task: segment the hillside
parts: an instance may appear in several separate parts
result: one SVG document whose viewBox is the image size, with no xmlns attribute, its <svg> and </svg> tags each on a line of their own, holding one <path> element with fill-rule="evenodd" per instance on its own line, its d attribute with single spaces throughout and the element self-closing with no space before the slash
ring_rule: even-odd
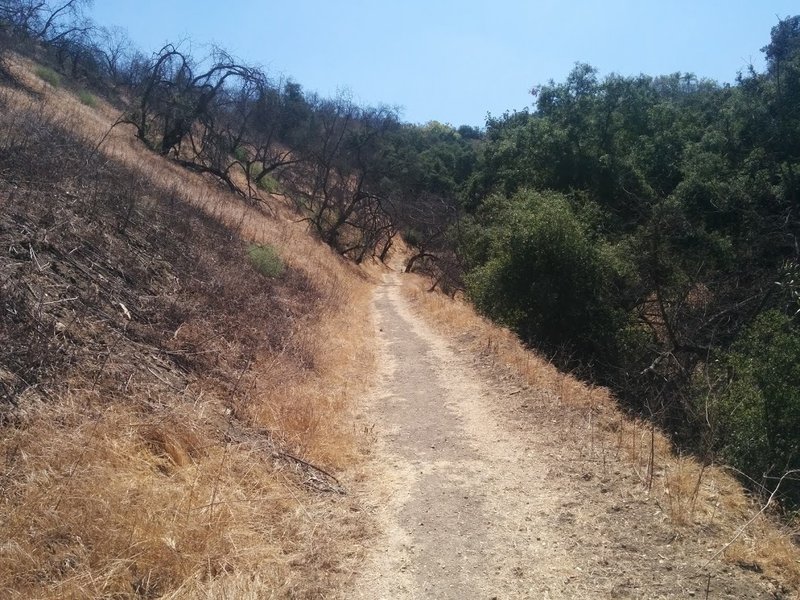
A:
<svg viewBox="0 0 800 600">
<path fill-rule="evenodd" d="M 486 129 L 406 125 L 389 109 L 360 107 L 346 98 L 323 99 L 217 53 L 210 71 L 170 44 L 146 61 L 128 64 L 130 81 L 115 82 L 75 45 L 59 67 L 61 46 L 23 37 L 24 56 L 0 46 L 0 367 L 0 596 L 14 598 L 635 597 L 794 598 L 800 585 L 797 539 L 794 408 L 796 285 L 792 277 L 793 162 L 746 149 L 738 157 L 753 173 L 738 180 L 742 199 L 765 181 L 764 217 L 733 207 L 719 225 L 719 198 L 697 208 L 718 186 L 701 187 L 721 126 L 693 101 L 739 102 L 762 84 L 772 91 L 770 73 L 735 91 L 676 78 L 596 81 L 590 68 L 577 67 L 567 84 L 543 88 L 542 110 L 490 120 Z M 686 139 L 670 141 L 687 156 L 649 172 L 627 148 L 628 125 L 597 135 L 598 117 L 581 124 L 572 117 L 601 114 L 615 89 L 621 99 L 642 91 L 649 118 L 684 107 Z M 748 246 L 747 219 L 783 240 L 778 253 L 767 243 Z M 587 383 L 604 368 L 615 369 L 630 387 Z M 632 118 L 622 101 L 607 111 L 610 124 Z M 676 187 L 668 198 L 648 182 L 651 176 Z M 572 103 L 577 76 L 589 92 Z M 725 466 L 730 455 L 745 462 L 751 471 Z M 637 123 L 645 146 L 651 123 Z M 688 214 L 707 220 L 690 230 Z M 610 362 L 629 352 L 625 369 Z M 712 341 L 694 344 L 697 330 Z M 594 156 L 602 141 L 611 154 Z M 537 139 L 553 143 L 540 153 Z"/>
<path fill-rule="evenodd" d="M 353 555 L 352 543 L 367 533 L 370 522 L 351 518 L 350 503 L 331 474 L 350 465 L 358 450 L 347 414 L 371 367 L 370 339 L 363 318 L 368 297 L 366 278 L 310 237 L 278 206 L 271 216 L 137 146 L 128 131 L 118 130 L 97 150 L 96 145 L 117 117 L 104 102 L 85 106 L 67 89 L 53 87 L 33 74 L 37 68 L 20 60 L 14 67 L 23 87 L 1 89 L 0 213 L 2 323 L 0 327 L 2 484 L 0 595 L 10 598 L 161 597 L 195 597 L 200 594 L 260 597 L 266 588 L 281 596 L 318 597 Z M 279 256 L 265 266 L 253 262 L 251 244 L 273 247 Z"/>
</svg>

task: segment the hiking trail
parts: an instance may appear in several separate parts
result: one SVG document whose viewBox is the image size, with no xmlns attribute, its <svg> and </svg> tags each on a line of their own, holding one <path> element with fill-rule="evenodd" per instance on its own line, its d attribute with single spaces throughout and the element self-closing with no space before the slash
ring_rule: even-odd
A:
<svg viewBox="0 0 800 600">
<path fill-rule="evenodd" d="M 362 571 L 355 574 L 343 597 L 367 599 L 648 598 L 774 598 L 771 584 L 758 575 L 718 561 L 703 569 L 711 553 L 701 540 L 683 540 L 654 504 L 628 491 L 635 485 L 626 470 L 587 459 L 571 440 L 569 419 L 560 410 L 552 392 L 524 387 L 485 358 L 459 349 L 458 343 L 436 333 L 415 314 L 399 289 L 400 274 L 389 274 L 375 293 L 374 308 L 378 342 L 378 380 L 362 417 L 377 438 L 367 477 L 355 487 L 363 508 L 377 517 L 382 533 L 370 548 Z"/>
</svg>

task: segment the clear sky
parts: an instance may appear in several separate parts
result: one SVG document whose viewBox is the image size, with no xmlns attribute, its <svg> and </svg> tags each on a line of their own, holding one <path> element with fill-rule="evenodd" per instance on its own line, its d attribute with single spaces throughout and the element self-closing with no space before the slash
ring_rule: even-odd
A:
<svg viewBox="0 0 800 600">
<path fill-rule="evenodd" d="M 589 62 L 602 73 L 661 75 L 681 71 L 730 83 L 750 63 L 763 68 L 761 48 L 768 43 L 771 28 L 779 18 L 800 13 L 799 0 L 395 0 L 225 0 L 95 0 L 92 16 L 101 25 L 121 25 L 142 50 L 155 51 L 167 41 L 192 40 L 192 49 L 202 56 L 205 44 L 219 44 L 244 61 L 261 65 L 273 74 L 292 77 L 306 89 L 328 95 L 347 88 L 360 103 L 399 106 L 404 120 L 420 123 L 435 120 L 454 124 L 483 125 L 487 112 L 494 114 L 531 105 L 530 87 L 552 80 L 563 81 L 575 62 Z"/>
</svg>

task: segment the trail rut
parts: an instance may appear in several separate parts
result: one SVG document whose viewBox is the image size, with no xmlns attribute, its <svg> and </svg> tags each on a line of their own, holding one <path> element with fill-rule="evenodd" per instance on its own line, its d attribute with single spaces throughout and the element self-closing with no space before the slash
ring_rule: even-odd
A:
<svg viewBox="0 0 800 600">
<path fill-rule="evenodd" d="M 718 562 L 702 569 L 710 553 L 701 540 L 682 540 L 653 505 L 626 491 L 631 486 L 621 471 L 589 464 L 569 445 L 568 424 L 546 390 L 521 389 L 475 355 L 461 352 L 456 343 L 433 332 L 410 308 L 398 290 L 399 275 L 393 274 L 377 290 L 374 303 L 381 370 L 364 418 L 377 436 L 367 481 L 357 490 L 364 507 L 375 515 L 383 531 L 369 551 L 363 570 L 356 574 L 344 597 L 365 599 L 572 598 L 775 598 L 774 586 L 757 575 Z"/>
</svg>

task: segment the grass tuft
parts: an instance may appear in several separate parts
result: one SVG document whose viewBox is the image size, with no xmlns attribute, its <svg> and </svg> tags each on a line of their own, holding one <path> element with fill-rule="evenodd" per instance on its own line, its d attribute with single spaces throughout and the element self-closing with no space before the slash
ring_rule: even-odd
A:
<svg viewBox="0 0 800 600">
<path fill-rule="evenodd" d="M 78 97 L 81 103 L 91 108 L 97 108 L 97 99 L 94 95 L 89 92 L 85 90 L 78 91 Z"/>
<path fill-rule="evenodd" d="M 281 187 L 279 182 L 275 178 L 270 175 L 266 175 L 261 179 L 257 183 L 257 187 L 263 191 L 272 194 L 276 194 L 281 192 Z"/>
<path fill-rule="evenodd" d="M 238 161 L 243 162 L 248 159 L 248 154 L 247 149 L 243 146 L 238 146 L 233 149 L 233 155 Z"/>
<path fill-rule="evenodd" d="M 45 66 L 41 66 L 36 68 L 35 72 L 38 77 L 49 84 L 54 87 L 59 87 L 61 83 L 61 78 L 59 74 L 51 68 Z"/>
<path fill-rule="evenodd" d="M 272 175 L 268 174 L 264 175 L 261 179 L 257 179 L 263 172 L 262 166 L 257 164 L 252 164 L 250 167 L 250 176 L 251 180 L 255 181 L 258 188 L 259 189 L 270 194 L 277 194 L 283 192 L 280 183 Z"/>
<path fill-rule="evenodd" d="M 258 272 L 267 277 L 272 278 L 278 277 L 284 272 L 285 268 L 284 262 L 272 246 L 266 245 L 252 244 L 249 248 L 248 253 L 250 260 Z"/>
</svg>

